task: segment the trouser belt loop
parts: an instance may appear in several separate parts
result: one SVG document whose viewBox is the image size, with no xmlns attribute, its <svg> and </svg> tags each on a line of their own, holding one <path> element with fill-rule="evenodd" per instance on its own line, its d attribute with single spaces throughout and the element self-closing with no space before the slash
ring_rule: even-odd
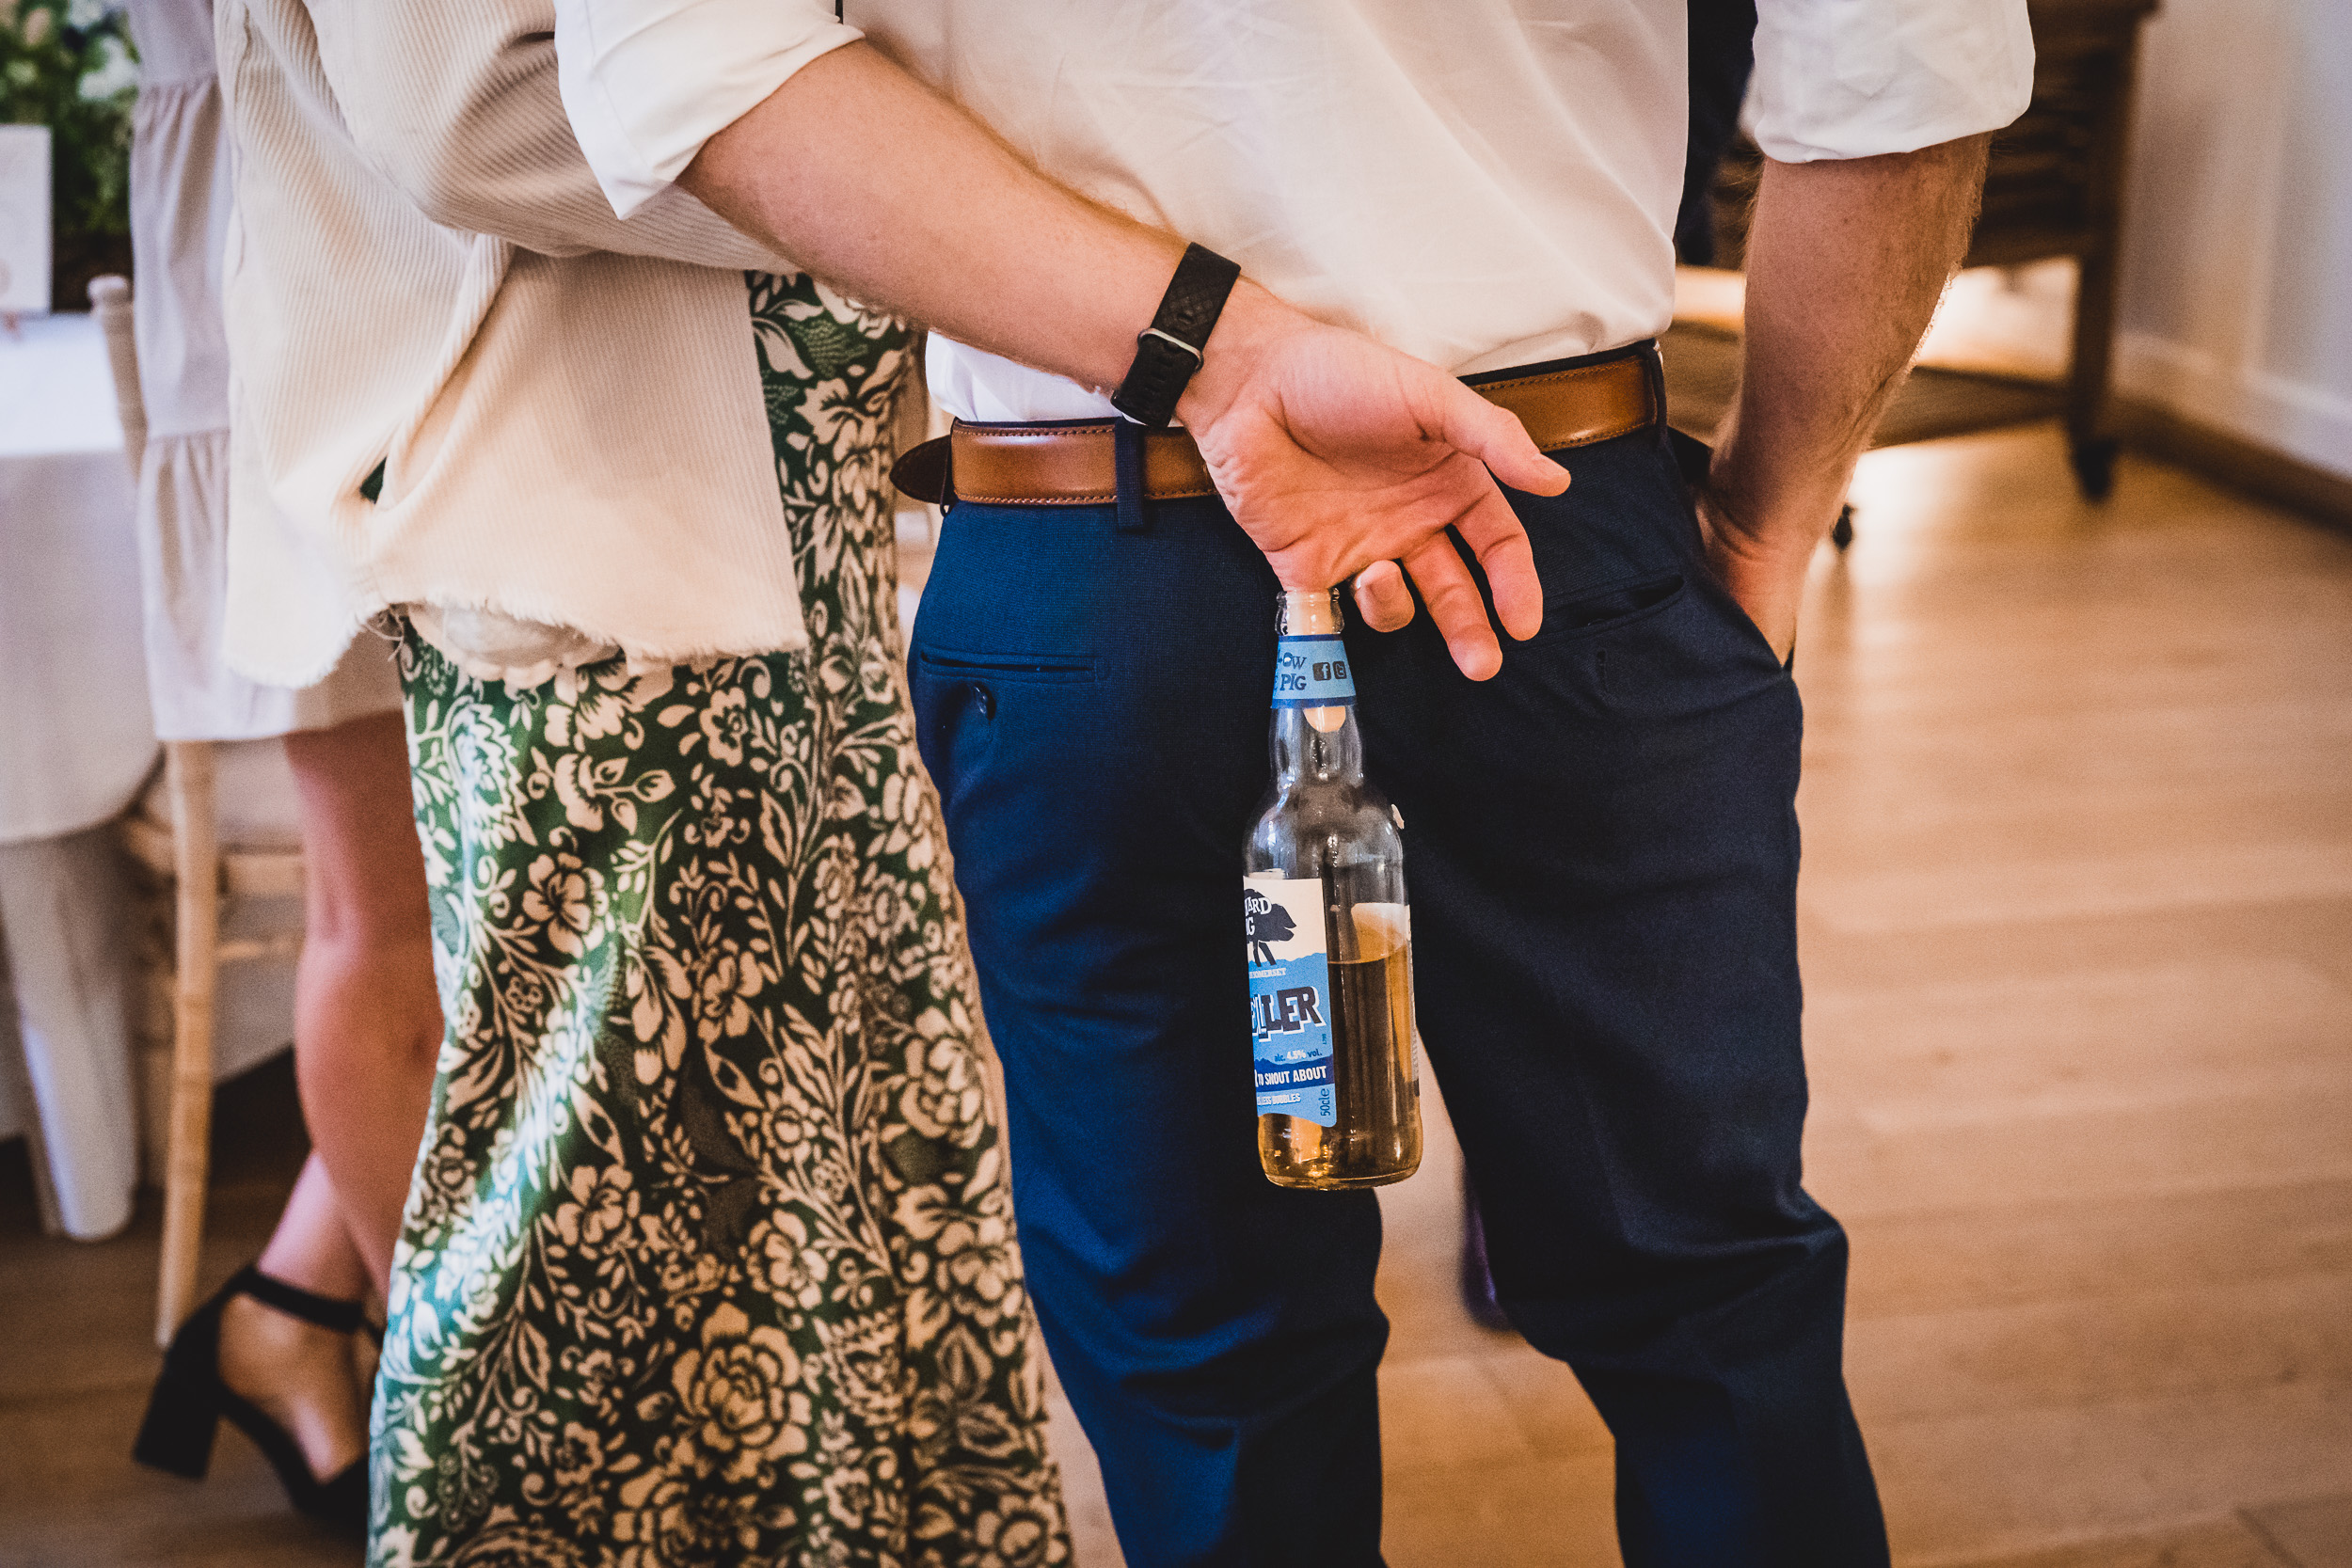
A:
<svg viewBox="0 0 2352 1568">
<path fill-rule="evenodd" d="M 1666 413 L 1668 406 L 1667 391 L 1662 360 L 1662 348 L 1652 341 L 1639 356 L 1656 410 L 1657 429 L 1662 434 L 1668 427 Z"/>
<path fill-rule="evenodd" d="M 1149 531 L 1145 477 L 1146 427 L 1132 421 L 1122 420 L 1113 427 L 1117 515 L 1116 529 L 1122 533 L 1141 533 Z"/>
</svg>

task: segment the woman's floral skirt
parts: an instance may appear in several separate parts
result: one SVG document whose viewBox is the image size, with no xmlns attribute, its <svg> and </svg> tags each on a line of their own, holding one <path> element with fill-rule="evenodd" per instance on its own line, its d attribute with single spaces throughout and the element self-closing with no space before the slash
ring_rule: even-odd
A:
<svg viewBox="0 0 2352 1568">
<path fill-rule="evenodd" d="M 411 632 L 402 654 L 412 762 L 448 1032 L 398 1258 L 374 1418 L 372 1562 L 392 1564 L 1046 1564 L 1069 1560 L 1057 1476 L 1043 1446 L 1041 1385 L 968 961 L 932 791 L 916 759 L 897 649 L 894 542 L 882 448 L 909 335 L 800 278 L 753 277 L 753 315 L 813 648 L 631 675 L 617 657 L 522 694 L 469 678 Z"/>
</svg>

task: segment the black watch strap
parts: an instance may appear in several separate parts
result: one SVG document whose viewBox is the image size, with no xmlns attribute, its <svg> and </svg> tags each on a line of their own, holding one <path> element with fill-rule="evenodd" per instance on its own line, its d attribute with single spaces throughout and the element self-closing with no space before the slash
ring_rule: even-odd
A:
<svg viewBox="0 0 2352 1568">
<path fill-rule="evenodd" d="M 1159 428 L 1168 424 L 1184 388 L 1202 362 L 1206 342 L 1240 273 L 1239 265 L 1196 244 L 1185 250 L 1151 325 L 1137 336 L 1137 354 L 1111 402 L 1122 413 L 1145 426 Z"/>
</svg>

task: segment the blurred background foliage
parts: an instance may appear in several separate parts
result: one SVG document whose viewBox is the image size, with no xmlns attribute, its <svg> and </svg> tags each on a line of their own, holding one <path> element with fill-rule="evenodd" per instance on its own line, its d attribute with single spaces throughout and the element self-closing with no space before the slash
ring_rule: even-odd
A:
<svg viewBox="0 0 2352 1568">
<path fill-rule="evenodd" d="M 103 0 L 0 0 L 0 123 L 45 124 L 52 131 L 55 248 L 53 307 L 85 309 L 87 279 L 103 273 L 131 274 L 128 192 L 132 112 L 136 94 L 136 59 L 122 9 Z"/>
</svg>

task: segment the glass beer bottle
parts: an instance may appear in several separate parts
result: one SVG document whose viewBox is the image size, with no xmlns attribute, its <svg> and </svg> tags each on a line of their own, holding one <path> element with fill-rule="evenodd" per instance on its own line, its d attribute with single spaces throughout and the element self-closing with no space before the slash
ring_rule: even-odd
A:
<svg viewBox="0 0 2352 1568">
<path fill-rule="evenodd" d="M 1408 920 L 1400 825 L 1391 806 L 1366 780 L 1336 590 L 1281 594 L 1271 736 L 1274 782 L 1269 800 L 1248 839 L 1245 871 L 1245 922 L 1262 1164 L 1269 1180 L 1281 1186 L 1335 1190 L 1402 1180 L 1418 1167 L 1422 1154 Z"/>
</svg>

